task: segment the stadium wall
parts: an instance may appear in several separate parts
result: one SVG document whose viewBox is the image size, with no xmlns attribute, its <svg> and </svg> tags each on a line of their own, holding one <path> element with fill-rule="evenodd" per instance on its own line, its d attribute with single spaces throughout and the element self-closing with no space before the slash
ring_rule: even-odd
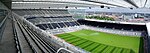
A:
<svg viewBox="0 0 150 53">
<path fill-rule="evenodd" d="M 146 23 L 147 30 L 148 36 L 144 37 L 146 38 L 146 42 L 148 43 L 145 43 L 146 45 L 145 44 L 146 48 L 146 52 L 144 53 L 150 53 L 150 49 L 149 51 L 150 47 L 149 44 L 150 46 L 150 22 L 148 23 Z"/>
<path fill-rule="evenodd" d="M 146 23 L 147 30 L 148 34 L 149 37 L 150 35 L 150 22 L 148 23 Z"/>
</svg>

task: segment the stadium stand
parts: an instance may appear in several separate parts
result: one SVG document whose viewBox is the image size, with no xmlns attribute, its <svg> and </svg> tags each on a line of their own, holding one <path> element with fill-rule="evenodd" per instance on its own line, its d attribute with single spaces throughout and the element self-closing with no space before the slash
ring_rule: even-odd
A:
<svg viewBox="0 0 150 53">
<path fill-rule="evenodd" d="M 15 12 L 21 16 L 23 16 L 28 20 L 37 26 L 44 30 L 49 29 L 47 28 L 52 29 L 61 28 L 63 27 L 76 26 L 80 24 L 76 23 L 77 21 L 73 19 L 75 18 L 72 18 L 72 17 L 67 10 L 64 10 L 60 9 L 62 10 L 57 9 L 43 10 L 27 10 L 23 9 L 25 10 L 14 10 L 14 12 Z M 49 16 L 45 17 L 44 16 L 45 14 L 49 14 Z M 35 14 L 38 15 L 40 14 L 42 16 L 34 16 Z M 38 14 L 34 13 L 37 11 L 40 13 Z M 40 12 L 43 11 L 43 13 Z M 24 13 L 19 13 L 22 12 Z M 31 13 L 33 14 L 28 14 Z"/>
<path fill-rule="evenodd" d="M 90 26 L 83 25 L 82 28 L 84 26 L 85 29 L 93 30 L 103 32 L 115 34 L 125 35 L 132 36 L 136 36 L 140 37 L 142 34 L 142 32 L 135 31 L 131 31 L 119 30 L 115 29 L 103 28 Z"/>
<path fill-rule="evenodd" d="M 42 29 L 47 31 L 51 29 L 54 29 L 51 32 L 55 34 L 64 33 L 64 31 L 73 31 L 68 29 L 70 28 L 76 28 L 76 26 L 77 26 L 83 29 L 91 28 L 91 29 L 96 30 L 97 28 L 97 27 L 101 29 L 101 30 L 98 31 L 109 32 L 119 34 L 121 33 L 115 33 L 118 31 L 122 32 L 125 35 L 136 35 L 138 36 L 142 34 L 138 31 L 145 31 L 146 29 L 144 25 L 135 25 L 123 24 L 109 23 L 99 22 L 93 21 L 89 21 L 82 19 L 76 20 L 70 15 L 68 11 L 63 9 L 64 10 L 60 9 L 62 10 L 58 9 L 53 9 L 45 10 L 39 9 L 41 10 L 33 9 L 35 10 L 31 9 L 33 10 L 13 10 L 17 13 L 21 12 L 25 12 L 19 15 L 22 16 L 24 16 L 25 19 L 31 22 L 38 27 Z M 35 14 L 36 11 L 42 12 L 41 11 L 44 13 L 37 13 L 41 15 L 39 16 L 35 16 L 36 12 Z M 29 12 L 33 14 L 29 14 L 29 15 L 25 13 L 29 13 Z M 48 14 L 50 15 L 48 16 L 43 16 L 47 14 Z M 84 26 L 86 26 L 84 25 L 88 25 L 84 28 L 82 27 Z M 73 30 L 76 31 L 75 29 Z M 81 26 L 82 24 L 83 26 Z M 93 28 L 94 27 L 96 28 Z"/>
<path fill-rule="evenodd" d="M 82 25 L 87 25 L 92 26 L 105 28 L 116 29 L 122 30 L 133 31 L 146 31 L 146 26 L 144 25 L 136 25 L 124 24 L 110 23 L 100 22 L 92 21 L 82 20 L 78 20 L 78 22 Z"/>
<path fill-rule="evenodd" d="M 72 1 L 66 0 L 21 0 L 23 1 L 15 0 L 1 0 L 0 3 L 0 53 L 149 53 L 150 51 L 150 33 L 147 33 L 150 31 L 147 24 L 150 20 L 149 18 L 150 16 L 149 5 L 148 5 L 150 0 L 143 1 L 139 1 L 135 2 L 135 0 L 129 1 L 131 0 L 114 1 L 100 0 L 102 1 L 94 0 L 76 0 Z"/>
<path fill-rule="evenodd" d="M 47 9 L 14 9 L 13 11 L 21 16 L 32 16 L 30 15 L 35 16 L 43 16 L 44 15 L 53 17 L 60 16 L 70 16 L 69 11 L 68 13 L 66 9 L 49 9 L 51 10 Z"/>
<path fill-rule="evenodd" d="M 88 29 L 96 31 L 105 32 L 107 33 L 118 34 L 132 36 L 139 36 L 137 37 L 141 36 L 141 31 L 145 31 L 146 29 L 144 25 L 134 25 L 124 24 L 108 23 L 100 22 L 92 21 L 88 21 L 83 19 L 79 20 L 75 19 L 71 16 L 67 10 L 63 10 L 65 11 L 59 9 L 59 10 L 54 9 L 44 10 L 40 9 L 42 10 L 31 9 L 33 10 L 14 10 L 18 15 L 23 16 L 23 20 L 24 18 L 27 22 L 28 21 L 34 25 L 47 32 L 51 34 L 51 35 L 55 35 L 59 34 L 72 32 L 84 29 Z M 57 43 L 61 43 L 60 45 L 62 44 L 63 46 L 64 44 L 68 46 L 68 45 L 72 46 L 74 46 L 67 43 L 63 40 L 58 37 L 57 38 L 52 36 L 49 37 L 53 37 L 53 39 L 51 39 Z M 83 51 L 86 52 L 88 52 L 82 49 L 77 47 L 72 47 L 74 48 L 78 48 L 79 51 L 80 49 L 83 53 Z M 18 14 L 19 12 L 17 11 L 24 12 L 23 14 Z M 34 12 L 38 11 L 41 12 L 37 14 Z M 25 13 L 30 13 L 29 12 L 33 14 L 27 14 Z M 49 16 L 46 15 L 48 14 Z M 142 28 L 139 28 L 140 27 Z"/>
</svg>

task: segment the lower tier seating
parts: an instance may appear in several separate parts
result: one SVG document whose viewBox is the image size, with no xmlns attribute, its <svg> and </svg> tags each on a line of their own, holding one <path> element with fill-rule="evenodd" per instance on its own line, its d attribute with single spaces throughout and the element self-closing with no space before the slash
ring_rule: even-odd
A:
<svg viewBox="0 0 150 53">
<path fill-rule="evenodd" d="M 35 25 L 38 27 L 44 30 L 49 29 L 54 29 L 66 27 L 74 26 L 78 26 L 79 24 L 75 22 L 63 22 L 59 23 L 51 23 L 45 24 L 41 24 Z"/>
</svg>

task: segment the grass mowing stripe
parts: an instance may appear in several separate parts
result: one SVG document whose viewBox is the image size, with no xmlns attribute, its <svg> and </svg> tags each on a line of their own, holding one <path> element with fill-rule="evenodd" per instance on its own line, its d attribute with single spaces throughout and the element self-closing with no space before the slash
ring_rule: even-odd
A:
<svg viewBox="0 0 150 53">
<path fill-rule="evenodd" d="M 70 36 L 72 35 L 60 34 L 55 36 L 62 37 L 66 36 Z"/>
<path fill-rule="evenodd" d="M 78 46 L 88 42 L 88 40 L 83 40 L 85 41 L 76 45 L 77 46 Z"/>
<path fill-rule="evenodd" d="M 107 47 L 106 45 L 100 45 L 100 46 L 93 50 L 92 53 L 98 53 Z"/>
<path fill-rule="evenodd" d="M 98 49 L 100 49 L 99 52 L 101 52 L 107 48 L 108 46 L 106 44 L 106 47 L 100 48 Z"/>
<path fill-rule="evenodd" d="M 112 47 L 110 46 L 109 46 L 106 48 L 101 52 L 99 53 L 105 53 Z"/>
<path fill-rule="evenodd" d="M 114 47 L 112 51 L 110 52 L 113 53 L 116 48 L 117 48 L 119 47 Z"/>
<path fill-rule="evenodd" d="M 92 51 L 100 46 L 102 44 L 99 44 L 92 49 L 89 51 Z"/>
<path fill-rule="evenodd" d="M 66 41 L 70 43 L 71 43 L 82 40 L 83 39 L 78 38 L 76 39 Z"/>
<path fill-rule="evenodd" d="M 128 53 L 133 53 L 135 52 L 131 52 L 131 50 L 130 48 L 127 52 Z"/>
<path fill-rule="evenodd" d="M 66 36 L 62 38 L 66 39 L 65 38 L 75 37 L 76 36 L 64 35 Z"/>
<path fill-rule="evenodd" d="M 54 36 L 61 37 L 65 35 L 59 34 Z"/>
<path fill-rule="evenodd" d="M 123 48 L 119 48 L 117 51 L 117 53 L 122 53 Z"/>
<path fill-rule="evenodd" d="M 84 49 L 90 51 L 91 51 L 91 49 L 95 48 L 95 47 L 100 44 L 96 43 L 93 43 L 95 44 L 92 44 Z"/>
<path fill-rule="evenodd" d="M 75 37 L 74 38 L 66 40 L 67 41 L 69 41 L 74 40 L 79 38 Z"/>
<path fill-rule="evenodd" d="M 108 49 L 106 53 L 111 53 L 114 49 L 116 47 L 112 46 L 109 50 Z"/>
<path fill-rule="evenodd" d="M 65 35 L 61 37 L 59 37 L 63 39 L 71 37 L 72 36 Z"/>
<path fill-rule="evenodd" d="M 125 49 L 121 52 L 124 53 L 128 53 L 128 50 L 130 49 Z"/>
<path fill-rule="evenodd" d="M 82 48 L 83 48 L 87 46 L 92 43 L 94 42 L 89 41 L 84 43 L 78 46 Z"/>
<path fill-rule="evenodd" d="M 117 52 L 119 49 L 120 48 L 115 48 L 113 52 L 111 53 L 117 53 Z"/>
<path fill-rule="evenodd" d="M 73 39 L 77 38 L 75 37 L 72 37 L 64 39 L 67 41 Z"/>
<path fill-rule="evenodd" d="M 62 36 L 56 36 L 61 38 L 65 37 L 69 37 L 66 35 Z"/>
<path fill-rule="evenodd" d="M 83 47 L 84 49 L 94 43 L 93 41 L 92 43 L 91 43 L 88 45 Z"/>
<path fill-rule="evenodd" d="M 82 41 L 78 41 L 71 43 L 77 46 L 78 45 L 82 43 L 87 42 L 87 40 L 80 40 Z"/>
<path fill-rule="evenodd" d="M 64 35 L 60 34 L 62 35 L 58 34 L 59 35 L 55 35 L 59 37 L 66 36 Z"/>
</svg>

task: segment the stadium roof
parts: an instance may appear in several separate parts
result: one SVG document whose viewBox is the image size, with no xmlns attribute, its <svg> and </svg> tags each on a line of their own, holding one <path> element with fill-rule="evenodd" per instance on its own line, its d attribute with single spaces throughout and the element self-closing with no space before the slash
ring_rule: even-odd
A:
<svg viewBox="0 0 150 53">
<path fill-rule="evenodd" d="M 26 6 L 32 7 L 38 5 L 36 6 L 41 6 L 42 9 L 43 7 L 43 5 L 47 7 L 51 4 L 50 8 L 51 7 L 58 7 L 56 6 L 61 7 L 62 5 L 62 7 L 66 6 L 73 7 L 85 7 L 89 6 L 87 7 L 96 6 L 100 6 L 104 5 L 102 6 L 115 7 L 125 7 L 140 8 L 149 8 L 150 6 L 150 0 L 12 0 L 12 5 L 13 7 Z"/>
</svg>

